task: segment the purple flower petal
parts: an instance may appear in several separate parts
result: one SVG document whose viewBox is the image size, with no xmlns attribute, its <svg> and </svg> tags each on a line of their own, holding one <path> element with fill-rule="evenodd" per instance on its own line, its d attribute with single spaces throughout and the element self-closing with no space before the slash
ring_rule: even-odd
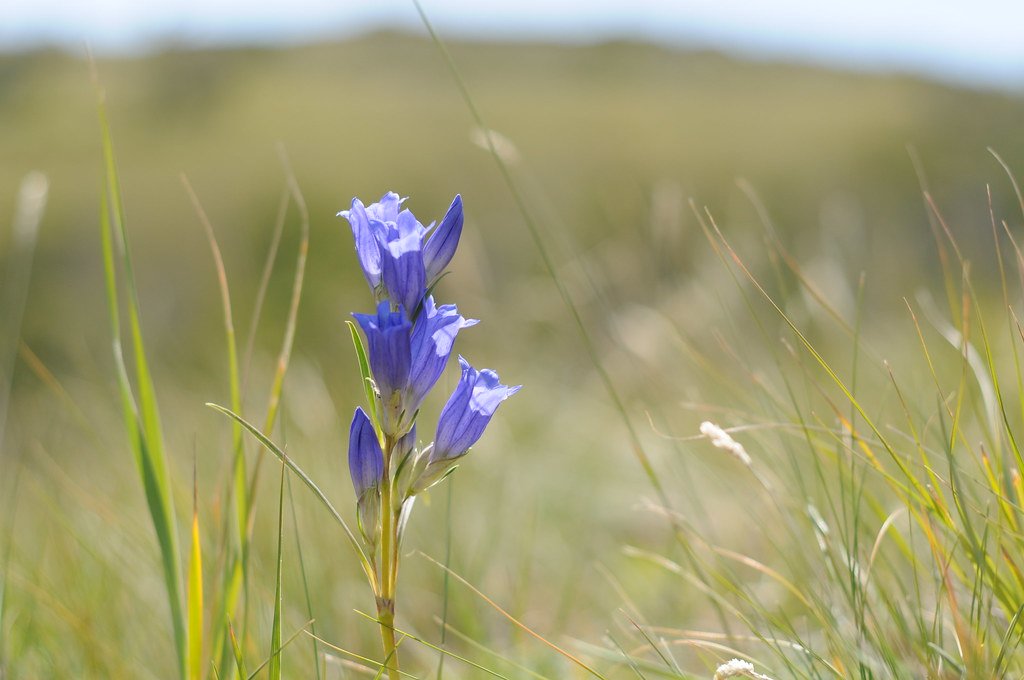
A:
<svg viewBox="0 0 1024 680">
<path fill-rule="evenodd" d="M 403 306 L 408 314 L 412 314 L 419 305 L 426 289 L 426 279 L 422 251 L 422 234 L 417 230 L 413 230 L 402 236 L 382 243 L 382 277 L 389 296 L 394 301 Z"/>
<path fill-rule="evenodd" d="M 353 234 L 358 260 L 371 289 L 375 289 L 380 285 L 382 272 L 380 247 L 375 232 L 376 225 L 372 224 L 368 211 L 358 198 L 352 200 L 351 210 L 338 212 L 338 215 L 348 220 Z M 373 204 L 369 208 L 374 209 L 378 204 Z"/>
<path fill-rule="evenodd" d="M 378 304 L 377 315 L 353 314 L 367 338 L 370 368 L 383 401 L 387 403 L 394 393 L 404 391 L 408 382 L 411 354 L 410 344 L 411 324 L 402 311 L 390 312 L 390 302 L 385 300 Z"/>
<path fill-rule="evenodd" d="M 397 193 L 389 191 L 383 195 L 381 199 L 376 203 L 367 206 L 366 211 L 369 218 L 379 222 L 395 222 L 401 205 L 407 199 L 401 198 Z"/>
<path fill-rule="evenodd" d="M 460 329 L 475 325 L 479 322 L 474 319 L 466 319 L 460 315 L 455 305 L 443 305 L 436 307 L 432 295 L 424 299 L 423 308 L 414 325 L 411 337 L 412 361 L 410 370 L 407 409 L 415 410 L 443 373 L 453 348 L 454 341 Z"/>
<path fill-rule="evenodd" d="M 426 274 L 426 280 L 430 282 L 440 275 L 452 259 L 459 243 L 464 220 L 462 200 L 460 195 L 456 195 L 440 224 L 430 236 L 423 248 L 423 252 Z"/>
<path fill-rule="evenodd" d="M 349 453 L 348 457 L 350 472 L 357 499 L 362 497 L 366 491 L 379 485 L 383 477 L 383 453 L 374 428 L 366 414 L 361 408 L 357 408 L 350 427 L 349 446 Z"/>
<path fill-rule="evenodd" d="M 500 403 L 519 390 L 521 386 L 509 387 L 501 384 L 496 373 L 486 369 L 479 372 L 471 366 L 460 355 L 459 360 L 462 367 L 462 375 L 459 382 L 440 415 L 437 433 L 430 458 L 431 462 L 453 459 L 465 454 L 479 439 Z"/>
</svg>

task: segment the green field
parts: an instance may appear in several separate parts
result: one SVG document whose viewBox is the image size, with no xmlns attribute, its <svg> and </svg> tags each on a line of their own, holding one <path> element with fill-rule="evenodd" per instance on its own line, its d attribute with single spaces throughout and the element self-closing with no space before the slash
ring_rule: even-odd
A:
<svg viewBox="0 0 1024 680">
<path fill-rule="evenodd" d="M 435 293 L 483 323 L 460 334 L 456 351 L 525 389 L 505 405 L 458 472 L 419 501 L 404 547 L 396 626 L 505 677 L 583 678 L 589 672 L 532 636 L 430 560 L 442 561 L 526 626 L 608 678 L 711 677 L 720 663 L 744 653 L 770 678 L 1019 677 L 1024 670 L 1018 607 L 1024 605 L 1024 501 L 1020 484 L 1022 260 L 1014 250 L 1024 219 L 1009 176 L 988 148 L 1018 172 L 1024 170 L 1024 98 L 889 75 L 868 75 L 622 42 L 583 46 L 452 42 L 450 52 L 511 173 L 500 173 L 437 45 L 425 38 L 385 33 L 335 43 L 279 49 L 165 50 L 147 56 L 98 59 L 123 197 L 144 338 L 163 426 L 183 570 L 188 563 L 194 466 L 207 590 L 202 677 L 225 677 L 214 612 L 231 518 L 232 425 L 204 403 L 231 404 L 221 302 L 213 256 L 181 175 L 194 187 L 223 252 L 242 362 L 243 415 L 262 425 L 287 321 L 302 221 L 294 199 L 285 214 L 279 254 L 246 362 L 261 275 L 287 188 L 284 153 L 309 213 L 309 255 L 291 358 L 274 435 L 352 524 L 354 502 L 346 461 L 348 422 L 364 395 L 345 319 L 374 306 L 338 211 L 395 189 L 424 223 L 439 220 L 456 192 L 466 201 L 466 229 L 459 252 Z M 82 55 L 40 52 L 0 56 L 0 216 L 14 215 L 21 177 L 40 169 L 50 182 L 34 258 L 17 249 L 9 228 L 1 229 L 0 387 L 12 386 L 0 454 L 0 678 L 180 678 L 158 544 L 123 423 L 105 291 L 100 219 L 105 170 L 94 86 Z M 283 639 L 315 620 L 316 636 L 348 651 L 381 660 L 373 600 L 341 530 L 307 488 L 295 483 L 283 506 Z M 278 547 L 278 463 L 263 455 L 240 643 L 250 673 L 270 655 Z M 283 677 L 375 677 L 301 632 L 281 654 Z M 438 651 L 409 638 L 401 646 L 402 668 L 414 677 L 437 677 Z M 699 435 L 705 419 L 730 428 L 752 458 L 750 469 Z M 489 677 L 482 669 L 449 657 L 444 678 Z M 444 399 L 434 394 L 422 412 L 433 423 Z M 548 268 L 527 225 L 533 220 L 552 267 Z M 246 438 L 249 473 L 263 453 Z M 23 321 L 16 302 L 31 270 Z M 447 393 L 459 376 L 451 366 L 440 390 Z"/>
</svg>

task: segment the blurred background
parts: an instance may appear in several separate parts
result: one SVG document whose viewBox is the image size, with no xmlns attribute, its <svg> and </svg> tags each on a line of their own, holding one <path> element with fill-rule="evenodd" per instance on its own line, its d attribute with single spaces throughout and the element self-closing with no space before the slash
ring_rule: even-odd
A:
<svg viewBox="0 0 1024 680">
<path fill-rule="evenodd" d="M 230 460 L 230 426 L 202 404 L 229 399 L 220 303 L 212 257 L 181 177 L 193 186 L 219 239 L 243 340 L 285 187 L 284 150 L 309 209 L 310 254 L 279 438 L 348 517 L 354 505 L 344 460 L 348 420 L 362 393 L 344 319 L 373 303 L 355 259 L 348 224 L 334 215 L 358 195 L 366 204 L 395 189 L 424 224 L 440 218 L 456 192 L 466 201 L 464 242 L 437 295 L 483 323 L 460 336 L 457 351 L 526 388 L 501 409 L 485 437 L 453 479 L 451 566 L 519 617 L 554 638 L 600 644 L 627 599 L 653 621 L 688 628 L 714 624 L 710 610 L 668 575 L 628 560 L 623 545 L 667 550 L 672 537 L 648 504 L 655 496 L 569 313 L 437 45 L 409 2 L 154 2 L 36 0 L 0 6 L 0 216 L 13 216 L 22 177 L 41 170 L 49 181 L 19 344 L 5 338 L 14 362 L 0 469 L 1 511 L 12 529 L 2 650 L 15 677 L 167 677 L 173 662 L 156 546 L 120 418 L 98 243 L 102 164 L 95 95 L 85 54 L 91 49 L 107 100 L 143 314 L 183 531 L 196 461 L 201 515 L 209 521 L 209 563 L 215 566 L 223 484 Z M 709 377 L 707 362 L 759 371 L 769 351 L 743 342 L 753 328 L 740 295 L 699 227 L 694 211 L 707 207 L 733 243 L 770 277 L 767 236 L 777 237 L 841 314 L 854 318 L 859 277 L 865 273 L 865 332 L 890 360 L 905 350 L 890 335 L 908 324 L 902 300 L 936 279 L 938 262 L 921 188 L 928 186 L 969 256 L 991 251 L 988 184 L 995 213 L 1018 225 L 1017 200 L 990 146 L 1013 168 L 1024 168 L 1024 44 L 1018 38 L 1024 7 L 1010 2 L 846 2 L 494 2 L 424 2 L 539 227 L 542 237 L 673 503 L 683 515 L 712 515 L 721 539 L 752 540 L 747 509 L 714 501 L 734 488 L 734 468 L 704 441 L 689 441 L 705 418 L 725 419 L 737 396 Z M 351 650 L 374 653 L 376 631 L 354 611 L 374 606 L 340 534 L 319 505 L 296 487 L 297 524 L 321 636 Z M 443 572 L 415 553 L 445 556 L 445 490 L 432 493 L 414 514 L 402 578 L 400 624 L 436 640 Z M 293 207 L 287 214 L 244 396 L 247 414 L 262 413 L 288 307 L 300 221 Z M 451 591 L 452 624 L 513 660 L 561 678 L 570 671 L 465 590 Z M 273 604 L 274 474 L 268 474 L 257 520 L 253 626 L 265 640 Z M 785 308 L 825 344 L 836 339 L 811 301 L 794 294 Z M 294 567 L 286 580 L 287 631 L 306 622 L 300 573 Z M 10 230 L 0 232 L 1 271 L 17 268 Z M 423 413 L 430 423 L 443 403 L 436 394 Z M 308 654 L 296 651 L 289 663 L 308 670 Z M 453 663 L 453 677 L 477 677 Z"/>
</svg>

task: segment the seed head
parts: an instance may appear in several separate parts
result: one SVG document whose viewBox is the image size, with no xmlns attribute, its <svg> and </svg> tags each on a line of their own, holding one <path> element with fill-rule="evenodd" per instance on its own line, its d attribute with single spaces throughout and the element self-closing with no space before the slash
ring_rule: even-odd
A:
<svg viewBox="0 0 1024 680">
<path fill-rule="evenodd" d="M 700 432 L 711 439 L 711 442 L 714 446 L 725 450 L 736 458 L 747 467 L 751 466 L 752 461 L 749 455 L 745 450 L 742 444 L 733 439 L 731 435 L 719 426 L 709 421 L 703 421 L 700 426 Z"/>
</svg>

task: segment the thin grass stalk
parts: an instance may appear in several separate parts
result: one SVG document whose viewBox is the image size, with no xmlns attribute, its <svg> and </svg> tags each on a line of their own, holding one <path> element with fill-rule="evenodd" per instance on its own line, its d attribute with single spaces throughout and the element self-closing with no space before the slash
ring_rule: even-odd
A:
<svg viewBox="0 0 1024 680">
<path fill-rule="evenodd" d="M 313 635 L 312 644 L 313 658 L 316 680 L 321 679 L 318 643 L 315 637 L 317 633 L 309 584 L 301 537 L 298 526 L 298 521 L 291 484 L 291 478 L 287 477 L 287 493 L 295 538 L 297 555 L 302 579 L 305 602 L 310 623 L 310 631 Z"/>
<path fill-rule="evenodd" d="M 308 633 L 307 629 L 310 622 L 307 622 L 296 630 L 280 645 L 272 650 L 270 655 L 264 660 L 250 673 L 243 677 L 247 680 L 255 680 L 261 673 L 264 669 L 268 669 L 274 658 L 279 656 L 283 651 L 303 633 Z"/>
<path fill-rule="evenodd" d="M 231 648 L 227 633 L 227 621 L 236 615 L 239 598 L 242 592 L 248 592 L 247 552 L 244 547 L 246 519 L 248 515 L 248 498 L 243 431 L 240 424 L 232 422 L 231 470 L 226 495 L 232 502 L 233 521 L 229 518 L 225 542 L 226 551 L 216 612 L 213 649 L 220 650 L 220 661 L 225 673 L 225 680 L 234 678 L 234 667 L 230 664 Z M 220 248 L 211 223 L 187 177 L 182 173 L 181 179 L 204 232 L 213 258 L 221 301 L 229 375 L 229 389 L 231 408 L 241 413 L 241 395 L 239 365 L 229 285 Z"/>
<path fill-rule="evenodd" d="M 424 553 L 419 554 L 436 566 L 449 573 L 454 579 L 462 584 L 519 629 L 541 642 L 571 662 L 583 671 L 599 680 L 607 680 L 605 676 L 577 657 L 544 637 L 517 619 L 464 578 L 447 567 Z"/>
<path fill-rule="evenodd" d="M 267 251 L 254 303 L 252 315 L 246 337 L 246 343 L 242 367 L 242 389 L 243 395 L 250 376 L 251 362 L 255 347 L 256 336 L 272 274 L 274 269 L 292 195 L 290 184 L 286 182 L 280 198 L 270 244 Z"/>
<path fill-rule="evenodd" d="M 303 196 L 293 173 L 284 146 L 280 146 L 279 153 L 284 170 L 289 194 L 299 213 L 300 223 L 300 241 L 296 259 L 296 265 L 289 308 L 282 345 L 277 358 L 265 416 L 263 433 L 268 437 L 273 433 L 286 374 L 289 366 L 297 323 L 297 318 L 303 287 L 309 248 L 309 213 Z M 248 486 L 246 526 L 243 541 L 243 571 L 247 562 L 255 524 L 256 496 L 264 454 L 262 447 L 258 454 Z M 246 639 L 249 603 L 248 591 L 246 587 L 245 603 L 246 613 L 243 617 L 243 640 Z M 272 262 L 272 258 L 268 256 L 268 268 L 265 272 L 265 278 Z M 276 253 L 276 242 L 270 251 Z"/>
<path fill-rule="evenodd" d="M 648 455 L 623 400 L 602 361 L 580 312 L 568 289 L 559 276 L 553 260 L 547 249 L 539 228 L 518 185 L 515 181 L 507 164 L 495 147 L 494 140 L 470 94 L 468 88 L 445 45 L 438 35 L 418 0 L 413 0 L 422 21 L 433 41 L 443 56 L 464 101 L 477 127 L 483 131 L 490 154 L 497 164 L 499 171 L 515 202 L 548 274 L 574 322 L 584 349 L 626 429 L 632 452 L 645 474 L 659 502 L 663 507 L 671 509 L 672 504 Z M 680 526 L 672 524 L 673 535 L 685 552 L 689 553 L 690 549 L 683 541 L 683 533 Z M 694 556 L 687 554 L 695 571 L 706 579 Z M 724 630 L 728 630 L 728 622 L 713 602 Z M 675 517 L 674 513 L 666 513 L 669 518 Z"/>
<path fill-rule="evenodd" d="M 237 614 L 238 601 L 244 594 L 246 614 L 242 617 L 247 621 L 249 582 L 248 560 L 251 544 L 248 527 L 253 499 L 249 494 L 248 481 L 244 453 L 236 444 L 227 496 L 234 499 L 235 515 L 235 535 L 230 538 L 237 546 L 235 551 L 226 555 L 223 580 L 224 605 L 218 609 L 222 614 L 222 623 L 217 627 L 215 647 L 221 649 L 221 666 L 228 669 L 227 680 L 232 678 L 238 667 L 232 658 L 236 651 L 236 642 L 225 637 L 225 630 L 233 636 L 234 634 L 226 624 Z M 249 326 L 243 363 L 241 371 L 239 393 L 244 396 L 249 377 L 256 335 L 272 273 L 274 268 L 292 193 L 287 185 L 283 190 L 274 224 L 271 242 L 265 260 Z M 241 414 L 241 403 L 236 411 Z M 240 673 L 240 677 L 246 677 L 246 673 Z"/>
<path fill-rule="evenodd" d="M 300 219 L 300 241 L 296 259 L 296 266 L 289 308 L 282 345 L 277 358 L 262 431 L 268 438 L 272 435 L 277 416 L 285 376 L 289 366 L 297 323 L 297 317 L 303 288 L 306 265 L 309 249 L 309 215 L 306 204 L 282 146 L 280 154 L 290 195 L 298 210 Z M 255 509 L 255 493 L 259 479 L 263 453 L 261 448 L 249 484 L 248 498 L 250 499 L 246 521 L 246 543 L 251 542 Z"/>
<path fill-rule="evenodd" d="M 282 641 L 283 591 L 282 587 L 283 577 L 283 535 L 284 495 L 286 476 L 286 468 L 282 461 L 281 468 L 279 495 L 278 521 L 274 607 L 271 638 L 271 651 L 268 674 L 270 680 L 282 680 L 282 665 L 281 661 Z"/>
<path fill-rule="evenodd" d="M 445 649 L 448 625 L 449 591 L 449 574 L 447 570 L 451 566 L 452 528 L 452 510 L 454 479 L 450 477 L 447 484 L 445 519 L 445 550 L 443 582 L 442 589 L 442 613 L 440 621 L 441 634 L 439 645 L 441 649 Z M 445 656 L 446 655 L 442 653 L 439 657 L 436 676 L 436 680 L 442 680 Z"/>
<path fill-rule="evenodd" d="M 666 507 L 671 507 L 667 494 L 648 456 L 622 399 L 599 355 L 580 312 L 568 289 L 558 275 L 554 262 L 544 242 L 539 228 L 508 166 L 495 147 L 494 140 L 447 48 L 437 33 L 418 0 L 412 0 L 427 31 L 445 60 L 462 97 L 475 123 L 484 133 L 489 151 L 498 166 L 499 171 L 515 202 L 548 274 L 572 317 L 585 350 L 627 431 L 633 452 L 648 478 L 660 502 Z"/>
<path fill-rule="evenodd" d="M 336 509 L 326 496 L 305 472 L 281 449 L 255 426 L 225 407 L 212 403 L 206 403 L 207 406 L 241 423 L 246 430 L 267 450 L 284 463 L 291 472 L 297 476 L 316 496 L 343 530 L 349 542 L 356 554 L 374 592 L 378 592 L 379 585 L 376 572 L 371 562 L 363 550 L 360 542 Z"/>
</svg>

